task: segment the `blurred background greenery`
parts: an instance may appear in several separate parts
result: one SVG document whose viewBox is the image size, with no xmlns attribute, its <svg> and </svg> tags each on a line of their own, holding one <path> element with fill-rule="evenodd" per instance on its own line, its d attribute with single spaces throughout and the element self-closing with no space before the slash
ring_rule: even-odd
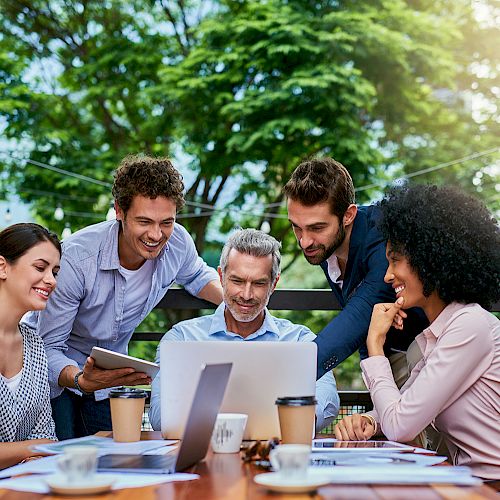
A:
<svg viewBox="0 0 500 500">
<path fill-rule="evenodd" d="M 482 199 L 494 213 L 500 214 L 499 174 L 500 8 L 497 0 L 266 0 L 213 1 L 179 0 L 2 0 L 0 7 L 0 191 L 0 226 L 10 223 L 23 206 L 28 208 L 30 217 L 65 235 L 82 227 L 105 219 L 111 203 L 112 172 L 125 154 L 138 153 L 170 156 L 185 178 L 187 205 L 178 218 L 192 233 L 201 254 L 215 266 L 224 239 L 234 226 L 265 228 L 282 241 L 285 258 L 281 287 L 327 288 L 322 272 L 307 265 L 298 250 L 286 218 L 281 187 L 299 162 L 310 155 L 331 155 L 349 168 L 356 186 L 358 203 L 377 201 L 388 185 L 398 179 L 459 185 Z M 359 387 L 358 362 L 355 356 L 337 368 L 340 387 Z M 183 317 L 176 312 L 154 312 L 140 329 L 162 331 Z M 334 314 L 286 312 L 287 316 L 318 332 Z M 150 359 L 154 356 L 155 344 L 132 345 L 132 353 Z"/>
</svg>

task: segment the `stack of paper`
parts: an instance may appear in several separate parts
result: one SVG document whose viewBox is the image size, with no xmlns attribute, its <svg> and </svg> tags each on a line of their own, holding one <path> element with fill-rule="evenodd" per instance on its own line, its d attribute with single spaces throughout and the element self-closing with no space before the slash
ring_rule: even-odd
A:
<svg viewBox="0 0 500 500">
<path fill-rule="evenodd" d="M 95 446 L 98 448 L 98 455 L 101 456 L 107 454 L 166 454 L 176 448 L 173 444 L 177 443 L 177 440 L 148 440 L 126 443 L 117 443 L 112 438 L 106 437 L 88 436 L 86 437 L 78 438 L 57 442 L 37 445 L 33 447 L 34 450 L 42 453 L 53 454 L 58 454 L 63 452 L 65 448 L 76 445 Z"/>
<path fill-rule="evenodd" d="M 403 465 L 398 466 L 385 465 L 381 466 L 372 466 L 358 467 L 344 466 L 322 467 L 311 467 L 307 473 L 313 475 L 317 474 L 329 476 L 332 483 L 345 484 L 394 484 L 409 485 L 432 484 L 478 485 L 482 483 L 480 479 L 472 476 L 470 468 L 466 467 L 418 467 Z"/>
</svg>

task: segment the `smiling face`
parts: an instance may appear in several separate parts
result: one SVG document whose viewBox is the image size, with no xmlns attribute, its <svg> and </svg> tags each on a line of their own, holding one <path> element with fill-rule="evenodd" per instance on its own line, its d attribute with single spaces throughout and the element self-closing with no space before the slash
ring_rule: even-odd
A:
<svg viewBox="0 0 500 500">
<path fill-rule="evenodd" d="M 120 264 L 127 269 L 138 269 L 146 260 L 157 258 L 173 232 L 176 214 L 176 203 L 170 199 L 160 196 L 154 199 L 147 198 L 139 195 L 134 197 L 129 210 L 125 213 L 115 204 L 117 219 L 121 221 L 121 228 L 119 236 L 119 254 Z"/>
<path fill-rule="evenodd" d="M 390 244 L 387 244 L 386 251 L 386 256 L 389 263 L 384 279 L 384 281 L 392 286 L 396 294 L 396 298 L 404 297 L 404 308 L 417 306 L 421 307 L 425 299 L 423 292 L 423 287 L 421 282 L 416 273 L 409 264 L 406 256 L 391 249 Z"/>
<path fill-rule="evenodd" d="M 433 321 L 445 307 L 444 303 L 439 297 L 435 290 L 427 297 L 424 295 L 422 282 L 415 271 L 410 265 L 406 256 L 401 253 L 392 250 L 389 242 L 386 247 L 386 256 L 389 264 L 386 273 L 384 277 L 384 281 L 392 286 L 396 294 L 396 299 L 402 297 L 404 300 L 404 309 L 412 307 L 421 307 L 430 321 Z"/>
<path fill-rule="evenodd" d="M 35 245 L 12 263 L 7 262 L 4 258 L 0 256 L 0 277 L 2 290 L 12 305 L 13 310 L 25 312 L 31 310 L 41 310 L 45 308 L 49 297 L 56 285 L 56 275 L 59 270 L 60 254 L 58 249 L 49 241 L 44 241 Z"/>
<path fill-rule="evenodd" d="M 289 199 L 287 204 L 288 208 L 288 217 L 292 225 L 294 233 L 306 259 L 310 264 L 317 265 L 329 258 L 334 252 L 342 246 L 346 239 L 346 225 L 351 223 L 354 218 L 349 216 L 347 224 L 345 219 L 341 222 L 338 216 L 331 213 L 330 207 L 328 201 L 311 206 L 306 206 L 295 200 Z"/>
<path fill-rule="evenodd" d="M 223 295 L 226 306 L 226 313 L 229 311 L 230 315 L 226 314 L 226 320 L 228 328 L 235 333 L 240 333 L 244 331 L 247 335 L 256 331 L 261 325 L 264 318 L 264 309 L 267 305 L 278 279 L 274 283 L 271 281 L 272 255 L 258 257 L 239 252 L 233 248 L 229 253 L 225 273 L 218 269 L 223 289 Z M 245 323 L 239 326 L 238 323 Z"/>
</svg>

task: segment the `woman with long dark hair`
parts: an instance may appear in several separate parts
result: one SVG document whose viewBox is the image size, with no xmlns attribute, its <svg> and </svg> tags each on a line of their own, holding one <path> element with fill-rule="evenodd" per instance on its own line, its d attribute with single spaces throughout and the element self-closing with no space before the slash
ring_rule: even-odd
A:
<svg viewBox="0 0 500 500">
<path fill-rule="evenodd" d="M 387 240 L 387 258 L 389 263 L 384 281 L 391 283 L 396 293 L 396 303 L 378 304 L 374 307 L 367 339 L 369 357 L 361 362 L 363 377 L 370 391 L 375 411 L 366 415 L 354 415 L 339 422 L 334 430 L 338 439 L 368 439 L 379 429 L 391 440 L 411 441 L 431 423 L 441 433 L 454 464 L 471 466 L 475 475 L 487 479 L 498 479 L 500 475 L 500 321 L 486 309 L 500 299 L 500 233 L 498 225 L 486 208 L 471 196 L 452 188 L 419 185 L 414 187 L 394 189 L 381 203 L 382 217 L 381 228 Z M 408 307 L 422 307 L 431 325 L 415 338 L 423 355 L 400 392 L 395 384 L 383 348 L 387 331 L 391 325 L 401 328 L 406 316 L 404 310 Z"/>
<path fill-rule="evenodd" d="M 61 253 L 61 247 L 56 235 L 37 224 L 24 223 L 12 225 L 0 232 L 0 468 L 10 466 L 36 454 L 29 448 L 34 444 L 56 439 L 54 425 L 51 413 L 46 356 L 42 340 L 34 331 L 20 324 L 21 317 L 28 311 L 45 309 L 48 298 L 56 286 L 56 279 Z"/>
</svg>

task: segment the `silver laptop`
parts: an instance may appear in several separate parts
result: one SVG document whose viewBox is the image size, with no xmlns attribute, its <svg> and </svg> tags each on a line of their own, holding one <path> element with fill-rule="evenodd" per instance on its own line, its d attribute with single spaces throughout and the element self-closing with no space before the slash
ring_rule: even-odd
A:
<svg viewBox="0 0 500 500">
<path fill-rule="evenodd" d="M 201 363 L 233 363 L 232 372 L 220 411 L 249 414 L 244 439 L 268 439 L 275 436 L 280 437 L 279 421 L 275 401 L 277 397 L 290 396 L 310 396 L 315 394 L 316 382 L 317 345 L 312 342 L 242 342 L 216 341 L 186 341 L 184 342 L 162 342 L 160 351 L 161 431 L 165 438 L 178 438 L 183 435 L 186 418 L 192 396 L 196 388 L 196 377 L 191 376 Z"/>
<path fill-rule="evenodd" d="M 110 454 L 99 457 L 98 470 L 103 472 L 172 473 L 185 470 L 203 459 L 207 452 L 217 416 L 227 385 L 231 371 L 232 363 L 216 364 L 200 364 L 201 370 L 199 378 L 193 377 L 197 382 L 189 412 L 185 421 L 185 428 L 178 452 L 165 455 L 130 455 Z"/>
</svg>

